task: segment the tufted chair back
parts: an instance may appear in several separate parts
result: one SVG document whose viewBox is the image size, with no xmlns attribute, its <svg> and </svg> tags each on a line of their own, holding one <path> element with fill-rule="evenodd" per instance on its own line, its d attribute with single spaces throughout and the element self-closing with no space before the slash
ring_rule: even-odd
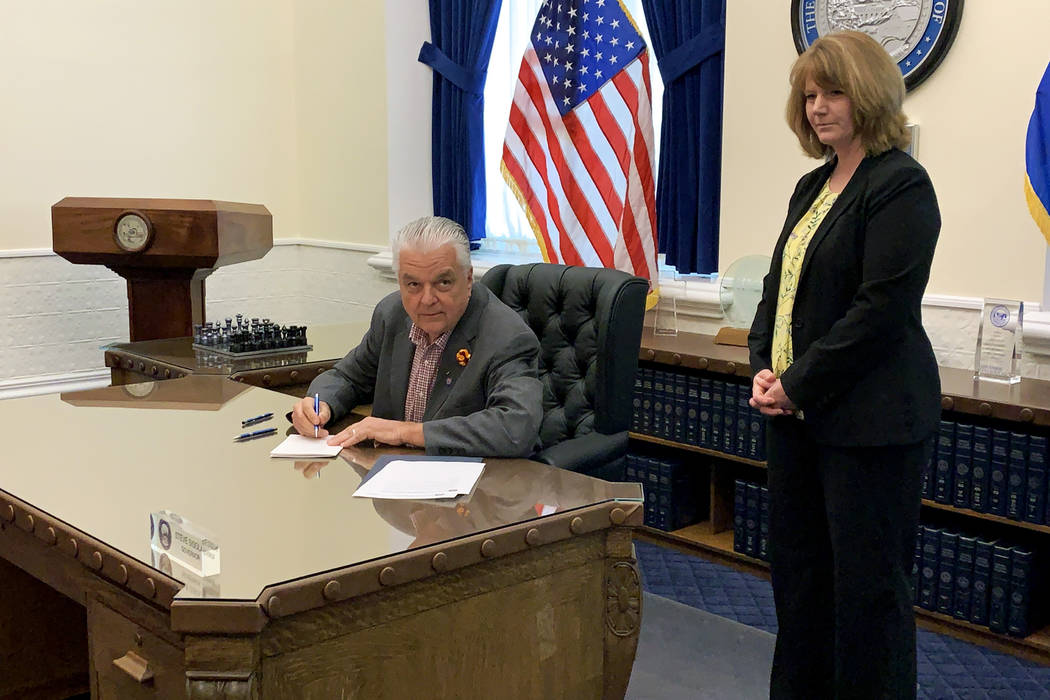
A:
<svg viewBox="0 0 1050 700">
<path fill-rule="evenodd" d="M 557 466 L 608 478 L 621 479 L 632 407 L 632 394 L 648 287 L 647 281 L 617 270 L 536 263 L 523 265 L 500 265 L 489 270 L 480 280 L 507 305 L 516 310 L 537 335 L 540 345 L 539 373 L 543 388 L 544 417 L 540 428 L 541 450 L 535 458 Z"/>
</svg>

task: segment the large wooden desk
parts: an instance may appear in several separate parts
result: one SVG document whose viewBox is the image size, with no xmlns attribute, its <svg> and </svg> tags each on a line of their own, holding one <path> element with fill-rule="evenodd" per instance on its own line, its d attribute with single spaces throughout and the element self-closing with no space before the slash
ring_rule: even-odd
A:
<svg viewBox="0 0 1050 700">
<path fill-rule="evenodd" d="M 241 382 L 274 389 L 293 395 L 302 396 L 311 380 L 330 367 L 360 342 L 369 324 L 365 321 L 358 323 L 335 324 L 309 327 L 307 333 L 311 351 L 286 352 L 254 357 L 236 358 L 193 347 L 192 337 L 184 337 L 112 344 L 105 348 L 104 365 L 110 368 L 112 385 L 117 385 L 193 375 L 222 375 Z"/>
<path fill-rule="evenodd" d="M 626 690 L 640 623 L 640 586 L 631 546 L 631 528 L 643 520 L 638 484 L 612 484 L 525 460 L 490 460 L 474 494 L 457 503 L 351 498 L 378 449 L 348 450 L 331 462 L 296 462 L 268 458 L 281 436 L 234 444 L 241 419 L 269 411 L 283 416 L 289 397 L 215 376 L 193 377 L 0 402 L 7 439 L 0 478 L 0 697 L 59 697 L 89 686 L 94 698 L 426 698 L 621 698 Z M 152 565 L 149 513 L 166 508 L 211 530 L 222 549 L 218 581 L 176 580 Z"/>
</svg>

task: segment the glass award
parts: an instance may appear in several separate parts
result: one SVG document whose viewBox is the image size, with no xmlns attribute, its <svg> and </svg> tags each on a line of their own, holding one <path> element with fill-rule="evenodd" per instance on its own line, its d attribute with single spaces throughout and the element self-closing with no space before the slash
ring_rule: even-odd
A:
<svg viewBox="0 0 1050 700">
<path fill-rule="evenodd" d="M 217 576 L 220 571 L 220 551 L 214 537 L 201 527 L 171 511 L 161 510 L 150 513 L 151 549 L 158 561 L 168 560 L 198 577 L 208 577 Z"/>
<path fill-rule="evenodd" d="M 1023 302 L 991 298 L 986 298 L 983 306 L 981 322 L 979 326 L 975 360 L 975 379 L 1007 383 L 1012 384 L 1020 381 L 1020 366 L 1022 346 Z"/>
<path fill-rule="evenodd" d="M 654 310 L 654 324 L 653 329 L 654 335 L 663 336 L 676 336 L 678 332 L 677 319 L 676 299 L 672 296 L 661 297 Z"/>
</svg>

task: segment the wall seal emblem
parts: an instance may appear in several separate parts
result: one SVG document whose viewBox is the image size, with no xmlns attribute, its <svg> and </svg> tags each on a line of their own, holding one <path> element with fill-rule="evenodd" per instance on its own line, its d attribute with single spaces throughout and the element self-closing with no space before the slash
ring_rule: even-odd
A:
<svg viewBox="0 0 1050 700">
<path fill-rule="evenodd" d="M 906 88 L 910 91 L 932 74 L 944 58 L 952 44 L 960 24 L 964 0 L 792 0 L 791 9 L 792 32 L 796 48 L 800 54 L 819 37 L 835 31 L 852 30 L 865 32 L 877 40 L 898 64 L 904 77 Z"/>
</svg>

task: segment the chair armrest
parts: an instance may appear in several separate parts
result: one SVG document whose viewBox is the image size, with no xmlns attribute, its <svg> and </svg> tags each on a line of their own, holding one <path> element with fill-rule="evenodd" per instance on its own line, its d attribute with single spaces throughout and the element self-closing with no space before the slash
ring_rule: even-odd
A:
<svg viewBox="0 0 1050 700">
<path fill-rule="evenodd" d="M 605 434 L 593 432 L 557 443 L 537 453 L 533 458 L 541 462 L 571 471 L 590 474 L 611 462 L 623 458 L 627 451 L 629 434 L 625 431 L 613 434 Z"/>
</svg>

